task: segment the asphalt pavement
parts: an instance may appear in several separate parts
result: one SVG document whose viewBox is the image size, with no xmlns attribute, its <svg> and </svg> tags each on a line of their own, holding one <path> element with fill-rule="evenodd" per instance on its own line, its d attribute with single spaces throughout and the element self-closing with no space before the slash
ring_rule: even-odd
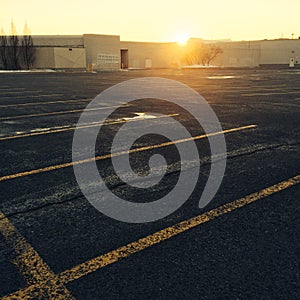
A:
<svg viewBox="0 0 300 300">
<path fill-rule="evenodd" d="M 291 69 L 212 69 L 198 70 L 142 70 L 107 73 L 0 73 L 0 154 L 1 160 L 0 181 L 1 189 L 0 212 L 0 296 L 6 299 L 252 299 L 298 299 L 300 295 L 300 242 L 299 238 L 300 160 L 300 71 Z M 180 158 L 175 145 L 164 145 L 168 140 L 154 134 L 137 140 L 133 149 L 147 147 L 132 154 L 132 168 L 145 175 L 149 170 L 148 161 L 153 154 L 163 154 L 168 164 L 167 175 L 152 189 L 132 188 L 124 183 L 114 172 L 111 160 L 100 158 L 108 154 L 113 136 L 126 122 L 146 127 L 152 116 L 156 116 L 160 126 L 173 126 L 173 120 L 184 125 L 195 139 L 183 143 L 196 143 L 199 153 L 200 170 L 197 185 L 184 205 L 167 217 L 153 222 L 136 224 L 121 222 L 107 216 L 95 209 L 83 195 L 75 177 L 72 164 L 72 143 L 76 124 L 84 109 L 99 93 L 120 82 L 145 76 L 169 78 L 188 85 L 202 95 L 210 105 L 220 121 L 227 145 L 227 166 L 221 186 L 214 198 L 206 207 L 199 209 L 198 202 L 211 170 L 210 146 L 203 130 L 187 111 L 159 99 L 143 99 L 119 108 L 112 114 L 98 137 L 96 145 L 97 166 L 108 187 L 118 196 L 136 203 L 147 203 L 159 199 L 170 192 L 178 180 L 180 172 L 195 167 L 195 162 L 178 163 Z M 110 107 L 112 103 L 100 103 L 89 112 L 96 117 Z M 80 129 L 88 133 L 90 128 L 96 128 L 100 124 L 91 123 Z M 154 149 L 147 146 L 160 145 Z"/>
</svg>

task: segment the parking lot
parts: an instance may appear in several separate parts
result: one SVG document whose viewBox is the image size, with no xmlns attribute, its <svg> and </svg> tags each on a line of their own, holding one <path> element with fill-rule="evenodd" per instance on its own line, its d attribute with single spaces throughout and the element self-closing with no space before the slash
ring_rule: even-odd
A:
<svg viewBox="0 0 300 300">
<path fill-rule="evenodd" d="M 285 69 L 204 69 L 200 70 L 141 70 L 112 73 L 0 73 L 0 154 L 1 158 L 0 245 L 0 296 L 4 299 L 255 299 L 298 299 L 300 292 L 299 257 L 300 245 L 299 237 L 300 161 L 300 71 Z M 96 155 L 100 157 L 106 154 L 104 147 L 114 131 L 125 122 L 124 115 L 139 126 L 146 126 L 147 120 L 142 114 L 160 113 L 181 121 L 190 131 L 198 148 L 201 167 L 197 186 L 185 204 L 170 216 L 154 222 L 137 224 L 124 223 L 110 218 L 96 210 L 83 196 L 74 176 L 72 158 L 72 140 L 78 119 L 89 102 L 103 90 L 123 81 L 144 76 L 169 78 L 183 83 L 194 89 L 206 99 L 220 120 L 227 145 L 227 166 L 221 187 L 212 201 L 202 209 L 198 209 L 198 201 L 210 171 L 210 154 L 209 145 L 203 131 L 182 112 L 167 104 L 148 99 L 122 108 L 111 122 L 103 133 L 104 140 L 98 140 Z M 110 161 L 99 159 L 97 164 L 111 189 L 138 202 L 150 202 L 167 193 L 178 179 L 178 159 L 173 147 L 158 147 L 162 154 L 170 157 L 170 171 L 162 185 L 150 193 L 138 190 L 133 193 L 112 175 Z M 134 165 L 139 168 L 139 161 L 149 160 L 149 148 L 136 154 Z M 103 103 L 92 110 L 91 115 L 107 109 L 108 105 Z M 163 116 L 160 120 L 162 126 L 171 124 Z M 154 140 L 151 144 L 160 145 L 164 141 Z M 147 147 L 147 139 L 141 145 Z M 87 128 L 98 125 L 86 124 Z M 135 116 L 143 116 L 136 121 Z"/>
</svg>

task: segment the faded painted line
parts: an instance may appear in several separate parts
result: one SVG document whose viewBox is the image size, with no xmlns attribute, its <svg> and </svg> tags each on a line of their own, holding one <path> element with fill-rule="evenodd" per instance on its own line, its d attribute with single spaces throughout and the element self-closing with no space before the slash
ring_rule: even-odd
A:
<svg viewBox="0 0 300 300">
<path fill-rule="evenodd" d="M 254 93 L 242 94 L 242 96 L 252 97 L 253 96 L 265 96 L 278 95 L 295 94 L 300 94 L 300 91 L 287 91 L 285 92 L 281 92 L 265 93 Z"/>
<path fill-rule="evenodd" d="M 16 91 L 14 90 L 18 91 L 19 89 L 19 91 L 26 90 L 25 88 L 21 88 L 11 87 L 0 87 L 0 91 Z"/>
<path fill-rule="evenodd" d="M 217 135 L 235 132 L 248 129 L 252 129 L 257 127 L 257 125 L 249 125 L 235 128 L 234 128 L 214 133 L 201 135 L 189 138 L 177 140 L 175 141 L 158 144 L 132 149 L 128 151 L 125 151 L 94 157 L 67 163 L 56 165 L 46 167 L 18 173 L 4 176 L 0 177 L 0 181 L 4 181 L 27 176 L 51 171 L 65 168 L 86 163 L 94 162 L 95 161 L 99 161 L 123 155 L 145 151 L 159 148 L 166 147 L 171 145 L 176 144 L 202 139 L 213 136 L 217 136 Z"/>
<path fill-rule="evenodd" d="M 112 108 L 116 108 L 121 107 L 116 105 L 117 106 L 103 107 L 96 108 L 84 109 L 72 110 L 60 111 L 44 113 L 36 114 L 31 114 L 16 116 L 5 117 L 1 117 L 0 120 L 10 120 L 24 118 L 39 117 L 44 116 L 55 115 L 68 114 L 81 112 L 86 111 L 94 111 L 107 109 Z"/>
<path fill-rule="evenodd" d="M 161 230 L 138 240 L 82 263 L 68 270 L 66 270 L 57 275 L 60 281 L 64 284 L 66 284 L 81 278 L 111 264 L 115 263 L 132 255 L 169 239 L 205 223 L 213 220 L 226 214 L 272 195 L 281 191 L 287 189 L 300 183 L 300 174 L 287 180 L 268 187 L 239 199 L 218 207 L 202 214 L 169 227 Z M 40 285 L 36 284 L 20 290 L 2 299 L 17 299 L 15 297 L 22 297 L 22 299 L 27 299 L 32 293 L 32 291 L 40 289 Z"/>
<path fill-rule="evenodd" d="M 0 107 L 4 108 L 9 107 L 29 106 L 37 105 L 54 104 L 68 103 L 77 102 L 81 102 L 90 101 L 93 99 L 89 98 L 91 99 L 73 99 L 61 100 L 55 101 L 37 102 L 19 103 L 3 105 L 0 105 Z M 63 95 L 61 94 L 52 94 L 55 95 Z"/>
<path fill-rule="evenodd" d="M 36 293 L 38 292 L 39 299 L 74 299 L 63 283 L 61 283 L 57 275 L 53 273 L 49 266 L 47 265 L 35 250 L 25 239 L 4 214 L 0 210 L 0 231 L 7 243 L 13 251 L 14 255 L 13 256 L 12 262 L 26 281 L 29 286 L 36 285 L 40 287 L 36 291 L 35 295 L 27 294 L 27 299 L 32 298 L 37 298 Z M 26 299 L 26 297 L 21 297 L 17 299 Z M 12 298 L 6 297 L 6 299 L 15 299 L 17 298 Z"/>
<path fill-rule="evenodd" d="M 13 99 L 20 99 L 31 98 L 48 97 L 59 96 L 63 96 L 63 94 L 61 93 L 57 93 L 55 94 L 41 94 L 37 95 L 21 96 L 13 96 Z M 3 98 L 4 100 L 7 99 L 12 99 L 12 97 L 7 96 L 9 97 L 3 96 L 5 97 L 1 97 L 1 101 Z"/>
<path fill-rule="evenodd" d="M 26 93 L 37 93 L 41 92 L 40 90 L 26 91 L 21 90 L 19 91 L 11 91 L 3 92 L 5 91 L 0 91 L 0 95 L 2 94 L 6 95 L 7 94 L 18 94 L 23 93 L 21 94 Z"/>
<path fill-rule="evenodd" d="M 84 125 L 76 127 L 77 126 L 69 127 L 64 127 L 56 129 L 46 131 L 42 131 L 24 134 L 15 135 L 11 136 L 1 137 L 0 140 L 1 141 L 27 137 L 43 135 L 48 134 L 58 133 L 68 131 L 72 131 L 76 129 L 83 129 L 87 128 L 104 126 L 117 124 L 133 122 L 149 120 L 150 119 L 134 119 L 132 120 L 127 120 L 107 122 L 101 122 L 93 124 Z M 169 114 L 171 115 L 158 116 L 154 119 L 157 119 L 169 117 L 174 117 L 180 115 L 178 114 Z"/>
</svg>

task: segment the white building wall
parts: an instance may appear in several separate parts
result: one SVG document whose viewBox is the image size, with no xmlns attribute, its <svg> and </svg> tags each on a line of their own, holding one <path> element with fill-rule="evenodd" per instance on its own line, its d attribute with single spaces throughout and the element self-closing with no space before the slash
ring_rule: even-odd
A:
<svg viewBox="0 0 300 300">
<path fill-rule="evenodd" d="M 218 46 L 220 46 L 223 52 L 212 62 L 212 66 L 213 65 L 224 67 L 254 67 L 259 66 L 260 62 L 260 43 L 253 41 L 247 41 L 243 42 L 235 42 L 217 43 Z"/>
<path fill-rule="evenodd" d="M 32 68 L 43 69 L 85 69 L 86 67 L 85 49 L 83 47 L 83 36 L 79 35 L 74 36 L 72 35 L 61 36 L 57 35 L 53 35 L 49 36 L 32 36 L 33 42 L 36 49 L 35 57 L 35 61 Z M 70 48 L 73 51 L 69 51 Z"/>
<path fill-rule="evenodd" d="M 33 68 L 36 69 L 50 69 L 55 68 L 54 53 L 54 48 L 52 47 L 36 47 L 35 54 L 35 59 L 33 64 Z"/>
<path fill-rule="evenodd" d="M 42 35 L 44 36 L 38 35 L 34 35 L 33 37 L 32 35 L 33 42 L 35 46 L 41 46 L 46 47 L 44 46 L 63 47 L 82 47 L 84 46 L 83 41 L 83 36 L 81 35 Z"/>
<path fill-rule="evenodd" d="M 133 69 L 138 68 L 172 68 L 180 66 L 180 60 L 182 48 L 176 43 L 157 43 L 137 42 L 133 42 L 121 41 L 121 49 L 128 49 L 128 67 Z"/>
<path fill-rule="evenodd" d="M 265 41 L 261 41 L 261 53 L 260 64 L 263 65 L 273 64 L 274 65 L 289 65 L 290 58 L 294 57 L 296 64 L 300 64 L 300 39 L 296 40 L 285 40 Z"/>
<path fill-rule="evenodd" d="M 57 47 L 55 48 L 54 49 L 54 56 L 55 68 L 58 69 L 86 69 L 86 52 L 84 48 L 69 48 Z"/>
<path fill-rule="evenodd" d="M 120 69 L 120 36 L 107 35 L 85 34 L 83 37 L 84 46 L 86 50 L 86 63 L 93 66 L 96 70 L 110 70 L 115 71 Z"/>
</svg>

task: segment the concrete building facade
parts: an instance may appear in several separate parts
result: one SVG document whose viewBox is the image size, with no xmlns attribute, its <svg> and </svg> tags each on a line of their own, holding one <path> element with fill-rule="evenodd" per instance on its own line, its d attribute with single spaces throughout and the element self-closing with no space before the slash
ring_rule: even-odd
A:
<svg viewBox="0 0 300 300">
<path fill-rule="evenodd" d="M 84 46 L 86 53 L 86 61 L 87 67 L 90 66 L 94 69 L 99 70 L 109 70 L 111 71 L 120 69 L 120 36 L 106 35 L 84 34 L 83 39 Z"/>
<path fill-rule="evenodd" d="M 123 67 L 139 69 L 140 68 L 172 68 L 180 66 L 180 62 L 181 52 L 184 50 L 176 43 L 164 43 L 130 42 L 124 42 L 122 40 L 120 44 L 121 48 L 121 52 L 127 52 L 127 57 L 121 57 Z"/>
<path fill-rule="evenodd" d="M 120 36 L 102 35 L 86 34 L 82 36 L 33 36 L 33 42 L 36 48 L 36 57 L 33 68 L 76 69 L 86 69 L 88 68 L 98 70 L 118 70 L 120 63 Z"/>
<path fill-rule="evenodd" d="M 271 41 L 265 40 L 260 42 L 260 59 L 259 64 L 263 66 L 270 65 L 277 65 L 281 66 L 289 64 L 294 60 L 295 67 L 300 67 L 300 39 L 288 40 L 281 39 L 279 40 L 275 40 Z"/>
<path fill-rule="evenodd" d="M 222 50 L 224 52 L 220 54 L 211 64 L 222 67 L 258 67 L 260 64 L 260 52 L 261 54 L 260 42 L 252 41 L 248 41 L 244 42 L 227 42 L 217 43 Z"/>
<path fill-rule="evenodd" d="M 292 66 L 296 67 L 300 66 L 300 40 L 283 39 L 275 40 L 249 41 L 232 42 L 228 41 L 219 42 L 205 41 L 201 39 L 191 39 L 185 46 L 181 46 L 176 43 L 150 43 L 142 42 L 120 41 L 120 36 L 113 35 L 83 34 L 85 35 L 67 36 L 33 36 L 33 42 L 36 50 L 33 68 L 38 69 L 63 69 L 113 71 L 124 69 L 170 68 L 176 68 L 184 66 L 186 63 L 183 58 L 189 52 L 191 48 L 204 43 L 214 43 L 222 49 L 222 53 L 211 62 L 211 65 L 222 67 L 245 67 L 276 66 L 287 67 Z"/>
</svg>

